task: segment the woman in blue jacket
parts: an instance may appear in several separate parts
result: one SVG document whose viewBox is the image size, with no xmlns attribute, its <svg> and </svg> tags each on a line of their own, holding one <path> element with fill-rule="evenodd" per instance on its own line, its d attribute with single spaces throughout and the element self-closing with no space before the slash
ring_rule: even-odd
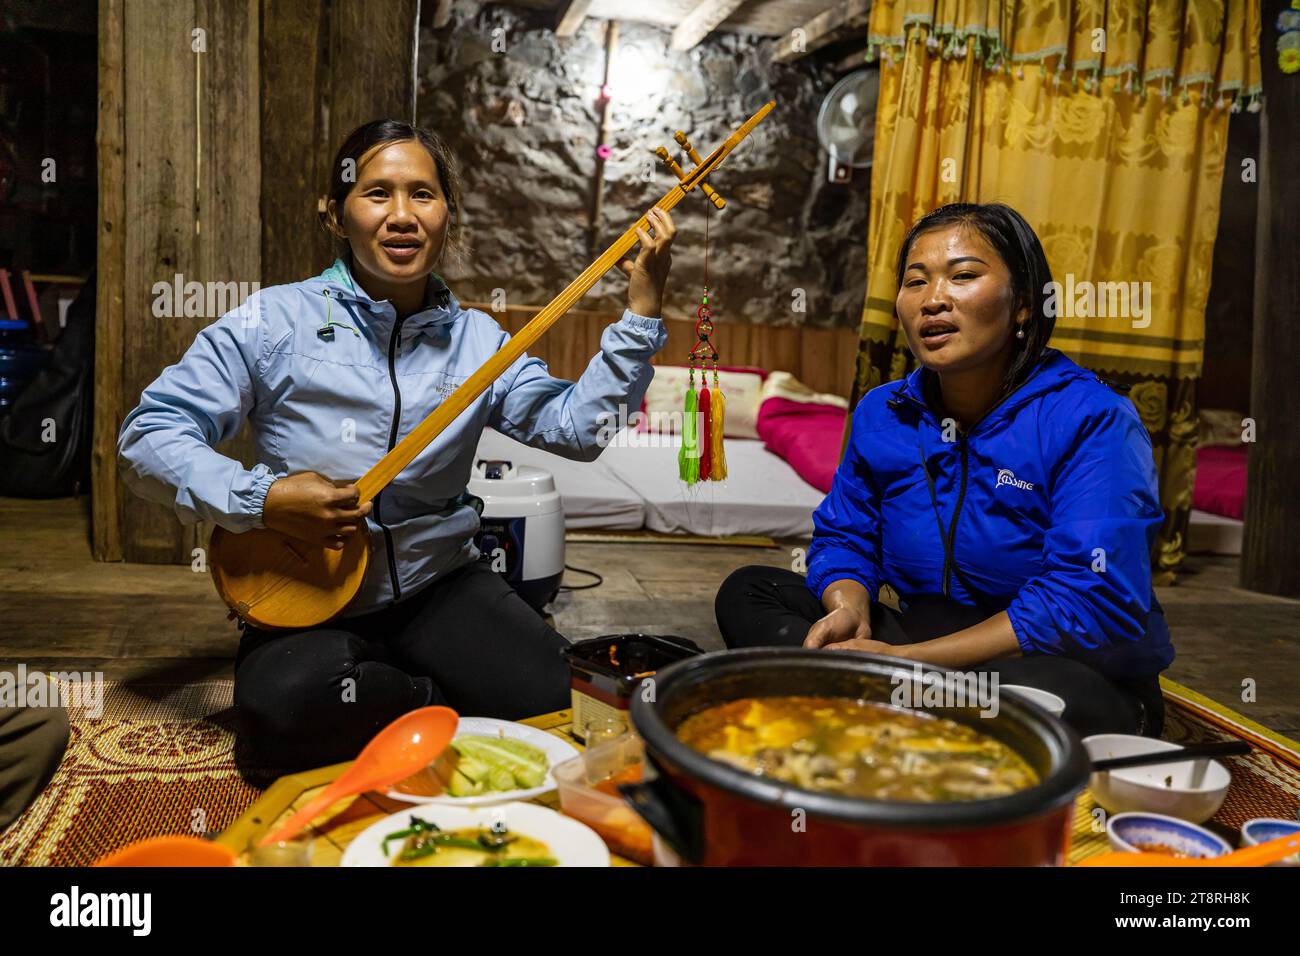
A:
<svg viewBox="0 0 1300 956">
<path fill-rule="evenodd" d="M 260 291 L 200 334 L 181 360 L 148 386 L 120 430 L 119 457 L 125 481 L 137 493 L 173 508 L 183 521 L 209 520 L 235 533 L 263 526 L 314 543 L 338 548 L 348 535 L 367 534 L 372 554 L 361 590 L 340 618 L 308 631 L 271 633 L 245 626 L 236 659 L 234 699 L 242 718 L 243 754 L 252 762 L 282 771 L 352 758 L 377 730 L 408 709 L 441 702 L 475 715 L 517 718 L 568 706 L 568 676 L 559 652 L 567 643 L 478 558 L 472 539 L 480 523 L 466 491 L 480 434 L 489 425 L 521 441 L 571 458 L 592 461 L 601 453 L 602 423 L 639 404 L 654 373 L 648 361 L 667 339 L 660 312 L 675 228 L 667 213 L 652 213 L 653 236 L 641 229 L 639 255 L 620 264 L 629 277 L 629 310 L 602 335 L 601 349 L 576 383 L 554 379 L 540 360 L 523 356 L 372 501 L 361 507 L 355 481 L 509 339 L 486 313 L 461 308 L 433 267 L 457 253 L 462 231 L 460 186 L 453 158 L 438 136 L 403 123 L 381 119 L 354 130 L 337 152 L 324 222 L 340 242 L 341 257 L 319 277 Z M 252 427 L 257 463 L 250 470 L 213 449 L 248 421 Z"/>
<path fill-rule="evenodd" d="M 1174 658 L 1167 627 L 1151 588 L 1150 554 L 1161 517 L 1151 443 L 1131 401 L 1059 352 L 1046 347 L 1054 325 L 1048 265 L 1036 234 L 1019 214 L 1002 204 L 949 204 L 932 212 L 913 225 L 898 254 L 896 314 L 919 367 L 902 382 L 883 385 L 865 395 L 853 413 L 850 440 L 828 496 L 816 510 L 806 580 L 792 571 L 748 566 L 728 577 L 715 601 L 718 624 L 728 647 L 783 645 L 880 653 L 965 670 L 997 671 L 1000 684 L 1030 685 L 1057 694 L 1066 701 L 1065 719 L 1082 732 L 1160 733 L 1164 711 L 1157 676 Z M 899 595 L 901 615 L 876 600 L 883 583 Z"/>
</svg>

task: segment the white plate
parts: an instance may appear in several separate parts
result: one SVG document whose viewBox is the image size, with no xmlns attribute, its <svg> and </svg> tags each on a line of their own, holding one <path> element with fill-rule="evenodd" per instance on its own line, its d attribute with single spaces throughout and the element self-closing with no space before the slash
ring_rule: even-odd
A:
<svg viewBox="0 0 1300 956">
<path fill-rule="evenodd" d="M 497 792 L 467 797 L 454 797 L 447 795 L 421 796 L 389 790 L 388 797 L 416 804 L 438 804 L 456 806 L 483 806 L 514 801 L 526 801 L 556 789 L 556 783 L 550 769 L 562 762 L 578 755 L 579 751 L 569 743 L 550 733 L 519 723 L 492 718 L 461 717 L 455 736 L 467 735 L 498 736 L 516 739 L 537 747 L 547 755 L 549 766 L 545 777 L 540 787 Z"/>
<path fill-rule="evenodd" d="M 486 827 L 502 821 L 510 830 L 545 843 L 561 867 L 605 867 L 611 865 L 608 849 L 596 833 L 580 822 L 545 807 L 522 803 L 508 803 L 485 807 L 459 807 L 440 805 L 413 807 L 380 820 L 361 833 L 346 849 L 340 865 L 346 867 L 389 866 L 403 845 L 404 839 L 391 841 L 387 856 L 383 851 L 384 836 L 407 828 L 412 815 L 446 830 Z"/>
</svg>

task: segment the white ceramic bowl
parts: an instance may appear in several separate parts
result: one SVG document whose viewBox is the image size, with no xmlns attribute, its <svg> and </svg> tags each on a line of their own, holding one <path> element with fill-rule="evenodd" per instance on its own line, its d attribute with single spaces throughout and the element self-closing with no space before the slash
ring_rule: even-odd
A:
<svg viewBox="0 0 1300 956">
<path fill-rule="evenodd" d="M 1224 839 L 1206 829 L 1181 819 L 1154 813 L 1135 812 L 1115 814 L 1107 820 L 1107 834 L 1112 849 L 1122 852 L 1163 852 L 1146 850 L 1148 845 L 1157 844 L 1174 849 L 1184 857 L 1206 859 L 1230 853 L 1232 848 Z"/>
<path fill-rule="evenodd" d="M 1089 788 L 1098 804 L 1113 814 L 1144 810 L 1197 823 L 1204 822 L 1215 814 L 1225 799 L 1232 776 L 1225 766 L 1214 760 L 1199 759 L 1140 767 L 1134 767 L 1091 774 Z M 1103 734 L 1088 737 L 1082 740 L 1092 760 L 1180 749 L 1179 745 L 1136 735 Z"/>
<path fill-rule="evenodd" d="M 1056 717 L 1061 717 L 1065 711 L 1066 703 L 1060 696 L 1040 689 L 1022 685 L 1000 685 L 999 691 L 1010 691 L 1040 706 Z"/>
</svg>

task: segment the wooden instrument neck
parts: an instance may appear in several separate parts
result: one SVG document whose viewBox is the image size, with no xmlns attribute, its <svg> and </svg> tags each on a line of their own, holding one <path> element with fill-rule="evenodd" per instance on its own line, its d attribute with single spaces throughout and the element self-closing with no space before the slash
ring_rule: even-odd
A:
<svg viewBox="0 0 1300 956">
<path fill-rule="evenodd" d="M 482 366 L 453 392 L 426 418 L 357 481 L 361 503 L 370 501 L 392 481 L 502 374 L 637 244 L 637 229 L 650 229 L 648 216 L 644 214 L 595 261 Z M 667 211 L 675 207 L 691 189 L 700 184 L 776 105 L 774 101 L 766 104 L 660 199 L 653 207 Z"/>
</svg>

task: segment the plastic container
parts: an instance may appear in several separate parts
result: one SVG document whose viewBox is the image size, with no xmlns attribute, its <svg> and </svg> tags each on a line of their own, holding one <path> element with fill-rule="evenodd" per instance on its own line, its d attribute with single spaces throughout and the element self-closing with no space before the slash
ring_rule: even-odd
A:
<svg viewBox="0 0 1300 956">
<path fill-rule="evenodd" d="M 640 782 L 644 753 L 640 739 L 630 733 L 591 748 L 579 756 L 562 763 L 551 770 L 557 784 L 561 808 L 564 813 L 584 823 L 598 833 L 612 852 L 644 865 L 653 864 L 652 830 L 616 790 L 619 784 Z"/>
<path fill-rule="evenodd" d="M 572 732 L 577 739 L 586 741 L 586 727 L 594 722 L 620 721 L 627 727 L 627 714 L 631 698 L 644 680 L 670 664 L 702 653 L 700 648 L 688 639 L 666 635 L 620 634 L 573 643 L 562 652 L 571 669 Z"/>
<path fill-rule="evenodd" d="M 47 351 L 36 342 L 31 329 L 24 320 L 0 319 L 0 412 L 9 407 L 39 370 L 47 357 Z"/>
</svg>

